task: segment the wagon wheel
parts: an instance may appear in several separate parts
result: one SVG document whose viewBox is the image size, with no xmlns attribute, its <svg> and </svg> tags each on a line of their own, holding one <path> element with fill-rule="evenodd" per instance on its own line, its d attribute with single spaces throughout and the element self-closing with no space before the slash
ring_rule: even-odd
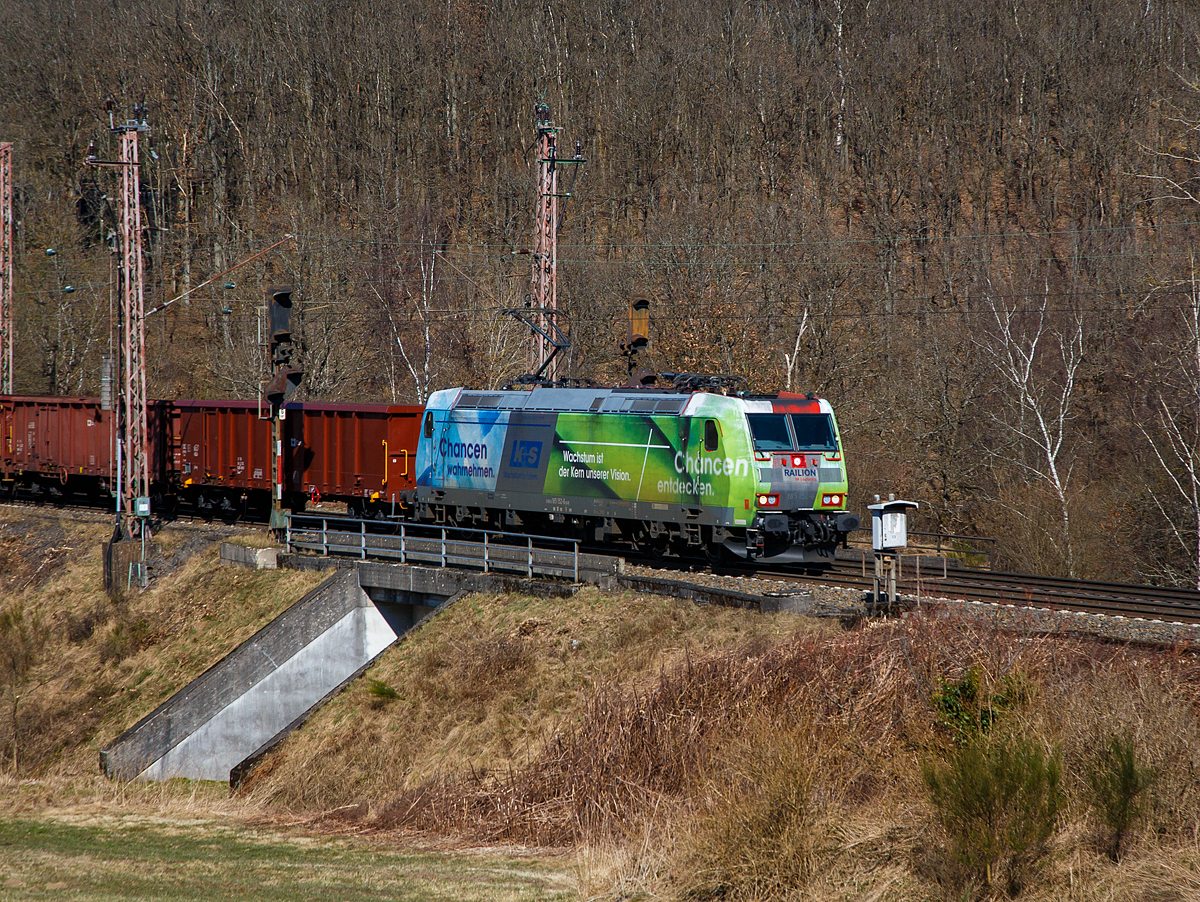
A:
<svg viewBox="0 0 1200 902">
<path fill-rule="evenodd" d="M 227 497 L 222 497 L 220 504 L 220 514 L 222 522 L 231 526 L 235 524 L 241 519 L 243 511 L 239 510 L 237 503 L 232 501 Z"/>
<path fill-rule="evenodd" d="M 208 523 L 212 522 L 214 515 L 214 506 L 208 501 L 204 495 L 197 496 L 195 505 L 197 513 L 204 522 Z"/>
</svg>

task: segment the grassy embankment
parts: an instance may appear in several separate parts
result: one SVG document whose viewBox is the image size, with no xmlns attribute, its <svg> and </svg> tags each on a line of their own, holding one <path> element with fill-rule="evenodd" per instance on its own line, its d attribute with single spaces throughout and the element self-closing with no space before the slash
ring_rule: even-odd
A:
<svg viewBox="0 0 1200 902">
<path fill-rule="evenodd" d="M 559 899 L 575 883 L 560 854 L 537 860 L 508 851 L 453 851 L 341 836 L 309 828 L 303 818 L 279 817 L 248 797 L 231 797 L 227 786 L 173 781 L 168 784 L 115 784 L 98 775 L 98 750 L 322 580 L 315 573 L 245 571 L 218 565 L 219 540 L 261 545 L 261 534 L 225 529 L 166 529 L 156 538 L 152 588 L 109 600 L 102 591 L 100 547 L 112 531 L 103 521 L 77 522 L 42 510 L 0 513 L 0 612 L 21 611 L 23 623 L 42 634 L 32 669 L 19 687 L 17 775 L 14 771 L 10 684 L 0 711 L 0 898 L 147 899 L 367 899 Z"/>
<path fill-rule="evenodd" d="M 28 562 L 24 589 L 12 578 L 4 600 L 19 598 L 52 620 L 51 654 L 39 667 L 22 722 L 22 775 L 37 782 L 6 782 L 4 806 L 12 838 L 0 857 L 19 863 L 26 888 L 64 882 L 46 848 L 74 844 L 99 873 L 121 865 L 96 848 L 128 848 L 140 873 L 182 868 L 216 895 L 240 881 L 272 896 L 258 857 L 332 862 L 331 894 L 349 898 L 368 890 L 363 862 L 433 874 L 420 893 L 461 899 L 504 893 L 487 881 L 455 885 L 453 857 L 408 864 L 402 850 L 418 846 L 540 849 L 536 864 L 485 856 L 487 873 L 529 875 L 522 891 L 536 897 L 723 899 L 950 899 L 975 898 L 1182 900 L 1200 897 L 1200 666 L 1189 651 L 1153 652 L 1064 637 L 1017 637 L 944 613 L 846 630 L 789 616 L 706 609 L 666 599 L 585 591 L 572 600 L 474 596 L 456 604 L 399 645 L 268 758 L 236 797 L 209 786 L 113 786 L 95 777 L 95 750 L 305 591 L 313 576 L 225 570 L 204 550 L 160 577 L 152 591 L 109 605 L 89 589 L 90 545 L 104 538 L 69 526 L 55 574 Z M 300 863 L 275 876 L 295 892 L 323 894 Z M 14 561 L 31 539 L 8 528 L 5 548 Z M 200 847 L 194 859 L 168 852 L 175 835 Z M 70 892 L 86 898 L 100 884 L 79 882 Z M 405 897 L 398 883 L 375 891 Z"/>
<path fill-rule="evenodd" d="M 477 843 L 514 842 L 569 849 L 578 856 L 582 892 L 599 898 L 756 899 L 952 899 L 1012 896 L 1034 899 L 1200 899 L 1200 728 L 1196 720 L 1200 675 L 1195 655 L 1185 650 L 1153 652 L 1068 637 L 1020 637 L 948 612 L 846 630 L 796 618 L 711 610 L 657 598 L 588 593 L 569 602 L 477 597 L 465 600 L 378 663 L 361 683 L 332 703 L 261 768 L 245 791 L 270 808 L 332 811 L 327 822 L 383 832 L 415 830 Z M 1113 745 L 1129 752 L 1126 770 Z"/>
</svg>

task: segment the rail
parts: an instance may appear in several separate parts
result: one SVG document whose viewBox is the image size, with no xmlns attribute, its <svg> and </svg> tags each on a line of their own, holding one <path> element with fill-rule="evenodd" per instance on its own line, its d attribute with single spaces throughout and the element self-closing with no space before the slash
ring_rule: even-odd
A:
<svg viewBox="0 0 1200 902">
<path fill-rule="evenodd" d="M 433 525 L 362 520 L 344 517 L 304 514 L 288 514 L 283 539 L 287 550 L 318 552 L 325 556 L 338 555 L 412 563 L 481 568 L 484 573 L 504 572 L 524 574 L 527 578 L 549 575 L 580 580 L 580 540 L 553 536 L 533 536 L 493 530 L 471 529 Z"/>
<path fill-rule="evenodd" d="M 918 555 L 905 555 L 905 570 L 898 578 L 901 594 L 913 597 L 918 601 L 945 598 L 1021 607 L 1037 607 L 1178 623 L 1200 623 L 1200 593 L 1196 589 L 1150 586 L 960 568 L 944 569 L 944 565 L 932 567 Z M 823 574 L 806 575 L 769 571 L 758 573 L 778 579 L 812 582 L 865 590 L 871 588 L 871 578 L 862 562 L 850 560 L 840 560 Z"/>
</svg>

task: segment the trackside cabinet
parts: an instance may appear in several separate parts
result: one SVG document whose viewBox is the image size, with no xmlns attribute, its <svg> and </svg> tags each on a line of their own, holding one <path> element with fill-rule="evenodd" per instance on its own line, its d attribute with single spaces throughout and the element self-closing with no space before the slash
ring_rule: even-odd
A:
<svg viewBox="0 0 1200 902">
<path fill-rule="evenodd" d="M 891 499 L 886 502 L 878 503 L 867 506 L 872 514 L 872 546 L 874 551 L 893 551 L 907 546 L 907 510 L 919 508 L 918 502 Z"/>
<path fill-rule="evenodd" d="M 880 589 L 882 584 L 886 586 L 886 603 L 890 606 L 898 601 L 897 589 L 899 552 L 907 546 L 907 510 L 919 508 L 918 502 L 896 499 L 892 495 L 887 502 L 879 502 L 876 495 L 877 503 L 867 506 L 872 515 L 872 543 L 875 564 L 874 585 L 874 599 L 877 604 L 881 601 Z"/>
</svg>

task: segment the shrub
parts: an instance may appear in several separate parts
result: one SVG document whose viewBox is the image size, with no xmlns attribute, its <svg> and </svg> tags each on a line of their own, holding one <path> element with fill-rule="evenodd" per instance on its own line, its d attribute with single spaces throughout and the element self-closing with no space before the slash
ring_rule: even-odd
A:
<svg viewBox="0 0 1200 902">
<path fill-rule="evenodd" d="M 154 636 L 149 622 L 145 617 L 134 620 L 124 619 L 115 625 L 99 648 L 100 663 L 117 663 L 154 643 Z"/>
<path fill-rule="evenodd" d="M 1099 749 L 1096 761 L 1088 774 L 1090 794 L 1089 803 L 1104 822 L 1107 834 L 1101 845 L 1113 861 L 1119 860 L 1123 844 L 1133 826 L 1143 813 L 1147 790 L 1155 780 L 1154 769 L 1139 764 L 1133 739 L 1130 735 L 1114 736 Z"/>
<path fill-rule="evenodd" d="M 66 629 L 68 641 L 72 644 L 80 644 L 91 638 L 98 627 L 104 625 L 109 620 L 109 612 L 103 608 L 101 604 L 97 602 L 91 610 L 78 617 L 68 612 L 66 616 Z"/>
<path fill-rule="evenodd" d="M 1053 834 L 1063 802 L 1060 759 L 1056 751 L 1046 754 L 1038 744 L 1024 738 L 1000 738 L 979 736 L 955 749 L 946 765 L 931 764 L 924 767 L 923 778 L 939 820 L 949 839 L 949 853 L 956 867 L 951 873 L 958 882 L 977 885 L 982 878 L 990 887 L 1002 882 L 1009 895 L 1015 895 L 1027 881 L 1030 871 L 1045 853 L 1047 840 Z"/>
<path fill-rule="evenodd" d="M 938 725 L 949 732 L 956 742 L 960 744 L 988 731 L 1006 710 L 1025 700 L 1028 694 L 1027 687 L 1023 680 L 1011 674 L 1005 677 L 990 696 L 984 691 L 980 672 L 977 667 L 972 667 L 957 682 L 940 677 L 932 698 Z"/>
</svg>

